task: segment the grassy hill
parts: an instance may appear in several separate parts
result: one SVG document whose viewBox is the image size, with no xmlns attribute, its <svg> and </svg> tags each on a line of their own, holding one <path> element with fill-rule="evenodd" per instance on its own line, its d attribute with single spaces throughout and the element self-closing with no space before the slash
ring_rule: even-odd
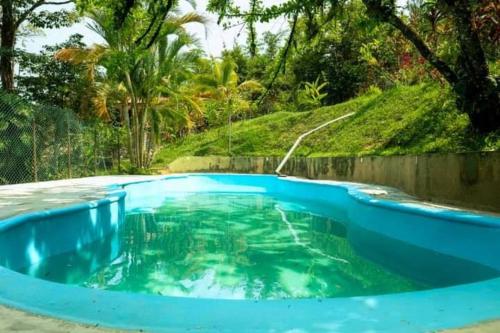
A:
<svg viewBox="0 0 500 333">
<path fill-rule="evenodd" d="M 343 103 L 332 106 L 324 107 L 308 112 L 280 112 L 232 124 L 232 155 L 237 156 L 283 156 L 299 135 L 325 122 L 350 112 L 357 112 L 354 116 L 316 132 L 304 140 L 294 155 L 307 157 L 412 154 L 434 152 L 456 152 L 500 149 L 500 131 L 485 137 L 473 134 L 469 127 L 468 117 L 456 110 L 453 99 L 447 90 L 437 85 L 398 86 L 383 93 L 375 91 Z M 221 127 L 197 134 L 191 135 L 182 140 L 165 146 L 157 155 L 154 164 L 158 167 L 183 156 L 228 155 L 227 127 Z"/>
</svg>

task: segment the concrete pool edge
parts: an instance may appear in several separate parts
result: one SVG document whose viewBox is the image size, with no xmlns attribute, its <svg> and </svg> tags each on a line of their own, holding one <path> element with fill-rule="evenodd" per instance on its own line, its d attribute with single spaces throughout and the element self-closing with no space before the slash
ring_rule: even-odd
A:
<svg viewBox="0 0 500 333">
<path fill-rule="evenodd" d="M 73 213 L 79 211 L 91 209 L 97 209 L 102 206 L 117 202 L 126 196 L 126 191 L 122 190 L 115 190 L 108 193 L 106 197 L 98 200 L 95 200 L 84 203 L 73 204 L 69 206 L 60 208 L 49 209 L 42 211 L 31 212 L 22 214 L 2 220 L 0 220 L 0 233 L 14 227 L 19 224 L 24 223 L 42 218 L 60 216 Z"/>
<path fill-rule="evenodd" d="M 37 313 L 85 323 L 98 323 L 105 326 L 127 329 L 144 329 L 154 331 L 178 331 L 200 326 L 205 331 L 253 331 L 270 327 L 308 329 L 305 331 L 328 331 L 325 325 L 344 325 L 349 322 L 354 332 L 377 325 L 381 328 L 407 327 L 409 332 L 462 326 L 471 323 L 500 317 L 499 279 L 441 289 L 418 292 L 377 296 L 313 300 L 253 301 L 239 301 L 177 298 L 151 295 L 141 295 L 89 289 L 59 284 L 37 279 L 11 271 L 2 267 L 0 271 L 0 303 Z M 282 180 L 304 182 L 344 187 L 350 195 L 359 194 L 359 199 L 376 205 L 387 204 L 383 199 L 376 198 L 360 191 L 370 187 L 366 185 L 328 181 L 311 181 L 289 177 Z M 26 214 L 12 218 L 10 225 L 26 222 L 41 215 L 36 212 Z M 96 202 L 81 205 L 77 209 L 97 208 L 113 200 L 104 198 Z M 42 214 L 62 214 L 72 212 L 74 208 L 58 208 Z M 120 197 L 122 192 L 115 189 L 132 183 L 124 183 L 110 187 L 111 195 Z M 194 176 L 210 176 L 206 174 L 168 175 L 159 179 Z M 477 215 L 459 210 L 458 222 L 462 221 L 459 214 L 476 217 L 469 222 L 478 223 Z M 469 301 L 463 308 L 455 301 L 457 297 L 465 298 Z M 439 215 L 444 209 L 438 211 L 429 208 L 428 214 Z M 402 210 L 413 212 L 414 206 L 402 206 Z M 487 227 L 499 226 L 488 219 Z M 257 322 L 251 318 L 256 315 L 261 315 Z M 164 318 L 167 313 L 178 318 Z M 239 312 L 238 321 L 234 315 L 235 311 Z M 449 220 L 450 216 L 444 214 L 443 218 Z M 0 221 L 0 232 L 8 227 L 3 228 Z M 255 177 L 274 177 L 253 175 Z M 403 320 L 406 326 L 400 326 Z"/>
<path fill-rule="evenodd" d="M 287 180 L 316 184 L 321 184 L 329 186 L 338 186 L 346 189 L 349 195 L 359 202 L 367 205 L 409 213 L 436 218 L 440 218 L 466 224 L 476 224 L 488 227 L 500 227 L 500 215 L 486 212 L 475 212 L 455 207 L 431 204 L 426 202 L 417 202 L 414 200 L 407 202 L 405 200 L 387 199 L 383 197 L 379 197 L 374 194 L 370 194 L 370 190 L 374 189 L 378 190 L 382 188 L 386 191 L 391 191 L 394 193 L 403 193 L 396 189 L 368 184 L 322 180 L 308 180 L 296 177 L 286 177 Z"/>
<path fill-rule="evenodd" d="M 410 204 L 404 200 L 390 199 L 379 197 L 374 194 L 370 194 L 369 190 L 374 189 L 380 191 L 381 187 L 384 191 L 391 191 L 394 193 L 404 193 L 394 188 L 384 187 L 376 185 L 348 182 L 325 180 L 312 180 L 296 177 L 279 177 L 272 175 L 242 174 L 234 174 L 228 173 L 222 175 L 231 176 L 264 177 L 275 178 L 282 180 L 329 186 L 336 186 L 345 189 L 351 197 L 364 204 L 378 207 L 427 216 L 437 217 L 462 223 L 478 224 L 489 227 L 500 227 L 500 215 L 492 213 L 473 211 L 455 207 L 431 204 L 423 201 L 418 203 L 413 199 Z M 104 198 L 69 205 L 62 207 L 58 207 L 41 210 L 22 213 L 11 217 L 4 218 L 0 217 L 0 232 L 9 227 L 7 225 L 22 223 L 38 218 L 51 215 L 59 215 L 85 209 L 93 208 L 116 201 L 125 196 L 126 192 L 125 187 L 130 185 L 170 179 L 183 178 L 191 176 L 200 176 L 215 175 L 219 176 L 222 174 L 196 173 L 188 173 L 184 174 L 177 174 L 158 176 L 151 176 L 150 178 L 131 181 L 125 178 L 123 182 L 107 184 L 104 187 L 107 191 Z"/>
</svg>

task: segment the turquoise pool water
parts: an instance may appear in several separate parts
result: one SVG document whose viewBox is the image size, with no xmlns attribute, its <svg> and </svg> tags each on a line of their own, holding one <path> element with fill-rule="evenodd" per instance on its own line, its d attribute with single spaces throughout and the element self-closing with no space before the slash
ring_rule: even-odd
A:
<svg viewBox="0 0 500 333">
<path fill-rule="evenodd" d="M 124 221 L 117 231 L 98 241 L 78 249 L 44 259 L 20 270 L 29 275 L 57 282 L 101 289 L 198 298 L 249 299 L 320 298 L 371 295 L 412 291 L 488 278 L 500 275 L 496 271 L 473 263 L 422 251 L 378 237 L 374 237 L 334 219 L 312 212 L 322 205 L 312 201 L 298 202 L 291 199 L 263 194 L 225 193 L 184 193 L 165 197 L 160 206 L 153 208 L 138 208 L 127 212 Z M 390 247 L 415 263 L 408 271 L 390 265 L 393 254 L 385 255 L 382 261 L 369 260 L 370 254 Z"/>
<path fill-rule="evenodd" d="M 0 304 L 59 318 L 129 330 L 153 332 L 189 332 L 193 331 L 239 333 L 299 332 L 318 333 L 402 332 L 409 333 L 432 332 L 500 318 L 500 217 L 427 205 L 412 201 L 393 201 L 369 194 L 374 187 L 361 184 L 313 181 L 257 175 L 194 175 L 174 175 L 148 182 L 128 183 L 127 178 L 108 188 L 108 194 L 102 199 L 62 208 L 32 212 L 0 221 Z"/>
</svg>

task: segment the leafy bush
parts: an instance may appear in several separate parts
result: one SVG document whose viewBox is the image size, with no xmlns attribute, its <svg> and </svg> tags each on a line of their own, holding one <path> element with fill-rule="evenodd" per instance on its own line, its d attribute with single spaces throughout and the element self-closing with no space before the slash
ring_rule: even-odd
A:
<svg viewBox="0 0 500 333">
<path fill-rule="evenodd" d="M 305 111 L 317 108 L 322 105 L 322 100 L 326 98 L 328 94 L 320 92 L 329 84 L 327 82 L 319 83 L 319 77 L 313 82 L 308 82 L 304 83 L 303 88 L 298 92 L 297 99 L 298 109 L 301 111 Z"/>
</svg>

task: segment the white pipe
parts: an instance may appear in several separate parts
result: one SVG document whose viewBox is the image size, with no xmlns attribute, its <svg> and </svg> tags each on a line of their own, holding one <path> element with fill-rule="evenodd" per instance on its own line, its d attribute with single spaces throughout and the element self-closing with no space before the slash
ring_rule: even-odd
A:
<svg viewBox="0 0 500 333">
<path fill-rule="evenodd" d="M 351 116 L 355 114 L 355 112 L 352 112 L 337 118 L 329 121 L 305 133 L 301 135 L 300 135 L 286 155 L 275 171 L 276 174 L 281 175 L 282 175 L 280 172 L 294 151 L 300 143 L 304 138 L 312 133 L 329 125 L 333 123 L 341 120 Z"/>
</svg>

